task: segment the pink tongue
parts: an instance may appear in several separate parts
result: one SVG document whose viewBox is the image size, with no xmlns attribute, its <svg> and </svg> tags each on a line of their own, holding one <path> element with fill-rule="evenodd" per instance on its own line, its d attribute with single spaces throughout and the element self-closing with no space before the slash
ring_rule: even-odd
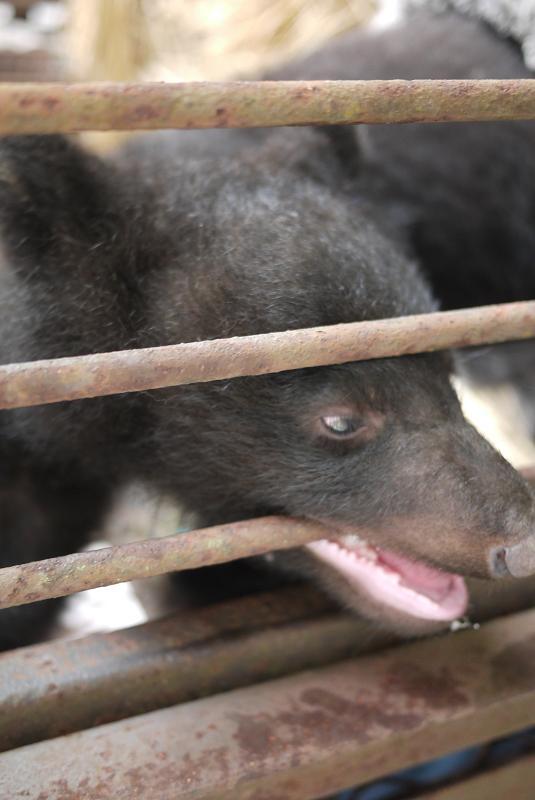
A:
<svg viewBox="0 0 535 800">
<path fill-rule="evenodd" d="M 377 551 L 379 564 L 383 564 L 397 573 L 401 576 L 401 583 L 407 587 L 415 590 L 439 604 L 447 597 L 453 588 L 454 576 L 429 567 L 419 562 L 414 562 L 395 553 L 378 549 Z"/>
</svg>

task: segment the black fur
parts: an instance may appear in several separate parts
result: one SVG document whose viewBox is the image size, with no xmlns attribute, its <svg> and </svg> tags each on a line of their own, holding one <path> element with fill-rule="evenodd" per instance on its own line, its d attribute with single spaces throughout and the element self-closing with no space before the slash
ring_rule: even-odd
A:
<svg viewBox="0 0 535 800">
<path fill-rule="evenodd" d="M 0 142 L 0 222 L 3 244 L 0 272 L 0 363 L 272 331 L 432 311 L 436 306 L 413 256 L 423 252 L 407 234 L 419 228 L 418 204 L 407 199 L 416 184 L 406 146 L 394 154 L 396 132 L 382 133 L 371 159 L 366 145 L 349 156 L 351 138 L 321 129 L 271 133 L 160 135 L 132 145 L 112 163 L 104 163 L 60 137 L 6 138 Z M 102 517 L 117 486 L 136 477 L 174 495 L 206 525 L 274 513 L 309 516 L 366 530 L 372 540 L 451 570 L 478 575 L 491 574 L 490 549 L 527 537 L 533 526 L 533 497 L 525 483 L 464 420 L 450 384 L 451 362 L 446 354 L 433 354 L 313 369 L 0 413 L 0 450 L 4 471 L 1 563 L 17 563 L 78 548 Z M 426 628 L 358 596 L 331 572 L 301 550 L 276 555 L 275 564 L 316 578 L 341 601 L 401 630 Z M 48 613 L 40 606 L 0 615 L 0 645 L 34 639 Z M 320 428 L 321 417 L 343 406 L 370 435 L 358 443 L 333 441 Z M 463 195 L 463 187 L 447 183 L 443 192 Z M 451 232 L 462 252 L 463 238 L 454 225 Z"/>
<path fill-rule="evenodd" d="M 410 252 L 418 259 L 443 309 L 535 299 L 535 158 L 535 122 L 529 121 L 487 123 L 386 126 L 369 126 L 353 134 L 361 143 L 361 179 L 357 190 L 369 202 L 376 205 L 404 239 Z M 421 12 L 412 15 L 407 22 L 384 32 L 361 31 L 342 37 L 319 53 L 270 77 L 312 79 L 533 78 L 523 62 L 518 45 L 480 22 L 451 12 L 438 15 Z M 535 347 L 531 341 L 507 344 L 461 354 L 460 364 L 470 376 L 483 383 L 514 382 L 520 392 L 535 437 Z M 347 129 L 342 129 L 347 149 Z"/>
</svg>

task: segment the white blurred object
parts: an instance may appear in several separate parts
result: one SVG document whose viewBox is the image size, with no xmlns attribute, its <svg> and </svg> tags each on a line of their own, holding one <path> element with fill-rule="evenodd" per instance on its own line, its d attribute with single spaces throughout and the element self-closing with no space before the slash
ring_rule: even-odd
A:
<svg viewBox="0 0 535 800">
<path fill-rule="evenodd" d="M 30 26 L 25 20 L 13 18 L 5 23 L 0 28 L 0 50 L 10 51 L 17 53 L 25 53 L 40 49 L 44 46 L 44 40 L 42 34 Z M 0 25 L 2 25 L 1 10 L 0 12 Z"/>
<path fill-rule="evenodd" d="M 10 23 L 14 19 L 15 13 L 14 7 L 10 3 L 4 2 L 0 2 L 0 28 Z"/>
<path fill-rule="evenodd" d="M 372 18 L 369 24 L 369 29 L 378 32 L 394 27 L 403 19 L 406 5 L 406 0 L 383 0 L 379 4 L 376 14 Z"/>
<path fill-rule="evenodd" d="M 27 21 L 32 27 L 42 33 L 47 34 L 54 33 L 62 29 L 65 25 L 67 21 L 68 15 L 67 9 L 64 3 L 56 2 L 44 1 L 38 3 L 29 10 L 27 14 Z"/>
<path fill-rule="evenodd" d="M 38 3 L 29 10 L 25 19 L 16 18 L 13 5 L 7 2 L 0 2 L 0 50 L 16 53 L 26 53 L 46 48 L 47 38 L 50 34 L 55 34 L 62 30 L 67 20 L 67 8 L 63 2 L 42 2 Z"/>
<path fill-rule="evenodd" d="M 125 628 L 161 617 L 175 609 L 178 601 L 167 574 L 85 591 L 68 597 L 52 634 L 53 638 L 70 638 Z M 120 492 L 100 534 L 100 538 L 87 547 L 86 551 L 114 545 L 172 535 L 183 529 L 191 529 L 195 527 L 194 517 L 182 512 L 177 504 L 152 492 L 138 484 L 133 484 Z"/>
<path fill-rule="evenodd" d="M 107 632 L 144 623 L 148 620 L 148 616 L 136 595 L 132 583 L 123 583 L 85 591 L 69 597 L 58 619 L 56 634 L 64 638 L 68 638 L 88 635 L 97 632 Z M 98 541 L 85 550 L 98 549 L 111 546 L 109 542 Z"/>
<path fill-rule="evenodd" d="M 62 638 L 67 638 L 83 636 L 98 632 L 108 632 L 144 623 L 148 620 L 148 616 L 138 599 L 131 583 L 124 583 L 90 590 L 71 596 L 68 600 L 58 620 L 59 632 Z"/>
<path fill-rule="evenodd" d="M 483 387 L 456 377 L 453 383 L 459 397 L 464 414 L 479 432 L 514 466 L 518 468 L 535 464 L 535 445 L 529 436 L 529 426 L 519 396 L 511 384 L 503 384 L 491 387 Z"/>
</svg>

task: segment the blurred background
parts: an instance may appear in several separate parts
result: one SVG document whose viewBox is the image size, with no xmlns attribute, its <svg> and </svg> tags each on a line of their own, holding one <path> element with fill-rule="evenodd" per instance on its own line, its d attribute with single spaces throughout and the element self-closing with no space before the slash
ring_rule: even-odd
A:
<svg viewBox="0 0 535 800">
<path fill-rule="evenodd" d="M 375 0 L 197 0 L 50 0 L 46 1 L 18 0 L 14 2 L 0 2 L 0 80 L 53 80 L 64 79 L 101 80 L 219 80 L 257 76 L 268 67 L 315 49 L 327 40 L 367 20 L 375 10 Z"/>
</svg>

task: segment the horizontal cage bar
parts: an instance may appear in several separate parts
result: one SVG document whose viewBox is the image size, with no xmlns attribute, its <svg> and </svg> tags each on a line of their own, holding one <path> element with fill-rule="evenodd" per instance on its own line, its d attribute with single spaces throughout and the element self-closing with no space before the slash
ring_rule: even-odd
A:
<svg viewBox="0 0 535 800">
<path fill-rule="evenodd" d="M 400 638 L 351 614 L 340 611 L 333 602 L 306 584 L 243 597 L 203 608 L 177 611 L 170 616 L 125 629 L 66 640 L 54 640 L 0 654 L 0 752 L 9 749 L 206 696 L 305 670 L 384 648 Z M 533 607 L 535 599 L 535 579 L 524 581 L 497 581 L 490 588 L 487 581 L 467 579 L 471 599 L 470 617 L 478 623 Z"/>
<path fill-rule="evenodd" d="M 93 588 L 166 573 L 221 563 L 278 549 L 286 549 L 325 537 L 327 530 L 323 525 L 310 521 L 281 517 L 266 517 L 258 519 L 184 532 L 164 538 L 151 539 L 13 566 L 0 569 L 0 609 L 66 595 Z"/>
<path fill-rule="evenodd" d="M 369 655 L 171 707 L 0 754 L 0 797 L 5 798 L 90 800 L 156 800 L 258 800 L 262 799 L 314 800 L 404 768 L 532 725 L 535 712 L 535 673 L 532 667 L 534 610 L 491 621 L 479 630 L 466 630 L 447 638 L 433 637 Z"/>
<path fill-rule="evenodd" d="M 110 83 L 66 84 L 52 83 L 0 84 L 0 133 L 68 133 L 86 130 L 143 130 L 168 128 L 233 128 L 336 124 L 511 120 L 516 119 L 535 119 L 535 79 L 500 80 L 451 80 L 281 81 L 162 83 L 144 84 Z"/>
<path fill-rule="evenodd" d="M 535 336 L 535 301 L 531 301 L 344 324 L 150 348 L 129 350 L 0 366 L 0 410 L 70 400 L 277 372 L 294 369 L 432 351 L 453 347 L 463 347 Z"/>
<path fill-rule="evenodd" d="M 152 539 L 32 562 L 0 569 L 0 609 L 53 598 L 107 585 L 230 561 L 275 550 L 292 548 L 325 537 L 330 530 L 319 523 L 308 520 L 273 516 L 185 532 L 159 539 Z M 519 471 L 529 482 L 535 482 L 535 467 L 528 467 Z"/>
<path fill-rule="evenodd" d="M 353 615 L 341 613 L 322 595 L 305 586 L 295 586 L 189 611 L 182 610 L 162 619 L 109 633 L 96 633 L 83 638 L 51 641 L 0 654 L 0 751 L 142 713 L 330 663 L 394 643 L 398 637 L 381 629 L 371 630 L 368 624 Z"/>
</svg>

